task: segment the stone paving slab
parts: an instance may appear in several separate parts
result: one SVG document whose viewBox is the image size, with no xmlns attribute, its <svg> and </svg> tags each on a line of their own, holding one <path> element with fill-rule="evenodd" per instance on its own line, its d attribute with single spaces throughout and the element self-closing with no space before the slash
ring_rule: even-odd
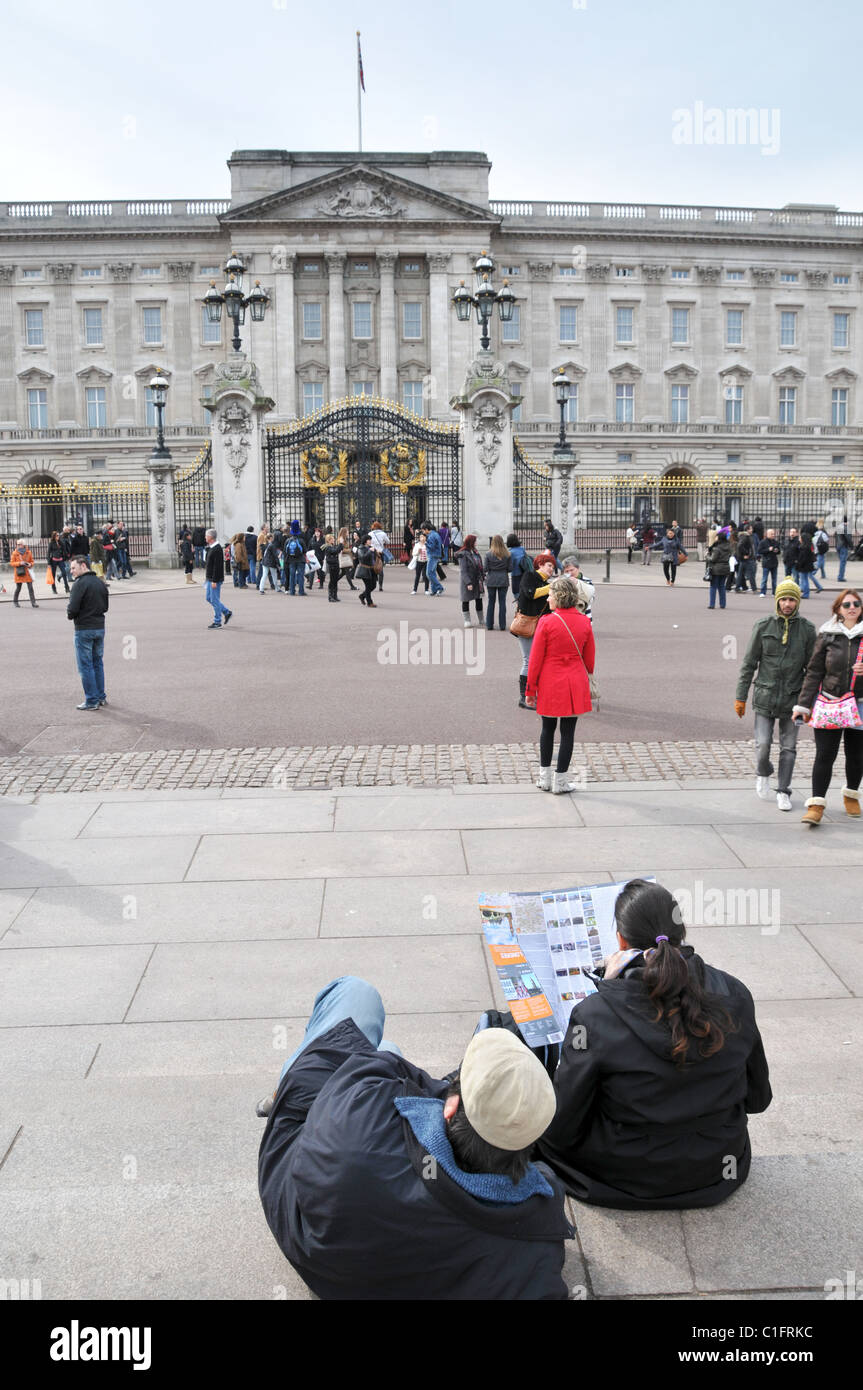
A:
<svg viewBox="0 0 863 1390">
<path fill-rule="evenodd" d="M 78 947 L 3 951 L 0 955 L 0 1017 L 5 1027 L 22 1024 L 85 1023 L 123 1020 L 153 949 L 148 945 Z"/>
<path fill-rule="evenodd" d="M 694 867 L 723 867 L 733 870 L 740 866 L 740 859 L 722 840 L 714 826 L 681 827 L 673 836 L 665 829 L 647 824 L 634 827 L 583 828 L 566 837 L 541 830 L 471 830 L 462 833 L 469 871 L 474 874 L 485 873 L 494 884 L 506 875 L 510 866 L 530 863 L 535 872 L 563 872 L 567 866 L 579 871 L 595 868 L 605 871 L 615 863 L 635 861 L 640 867 L 637 872 L 648 873 L 672 863 Z"/>
<path fill-rule="evenodd" d="M 4 931 L 18 916 L 32 896 L 34 889 L 10 890 L 0 890 L 0 934 Z"/>
<path fill-rule="evenodd" d="M 205 1018 L 308 1017 L 313 999 L 324 983 L 344 974 L 360 975 L 372 981 L 381 992 L 388 1014 L 415 1012 L 418 1001 L 435 1001 L 440 1012 L 480 1012 L 491 1004 L 484 949 L 479 939 L 455 936 L 428 941 L 415 938 L 388 938 L 382 942 L 357 939 L 272 942 L 239 942 L 157 946 L 128 1016 L 132 1021 Z M 442 969 L 447 989 L 442 994 Z"/>
<path fill-rule="evenodd" d="M 339 831 L 362 830 L 420 830 L 440 828 L 471 829 L 476 827 L 495 828 L 527 827 L 570 828 L 584 824 L 577 799 L 567 796 L 502 798 L 493 793 L 481 796 L 457 797 L 447 790 L 431 791 L 404 801 L 396 795 L 376 798 L 372 806 L 357 798 L 337 798 L 335 829 Z"/>
<path fill-rule="evenodd" d="M 250 749 L 183 748 L 152 751 L 122 751 L 108 758 L 102 753 L 76 755 L 60 750 L 54 755 L 21 754 L 0 759 L 0 795 L 107 790 L 120 799 L 127 790 L 217 789 L 253 790 L 272 786 L 275 777 L 283 788 L 391 786 L 528 785 L 534 781 L 539 758 L 536 741 L 508 744 L 331 745 Z M 573 768 L 585 766 L 588 781 L 632 783 L 697 779 L 702 784 L 754 777 L 754 745 L 752 739 L 676 742 L 576 743 Z M 798 785 L 805 785 L 814 755 L 812 740 L 799 741 L 796 774 Z"/>
<path fill-rule="evenodd" d="M 4 1084 L 12 1079 L 38 1075 L 45 1073 L 55 1079 L 68 1076 L 83 1078 L 91 1065 L 105 1030 L 99 1025 L 39 1025 L 12 1026 L 4 1021 L 4 1026 L 0 1027 L 0 1078 Z"/>
<path fill-rule="evenodd" d="M 305 833 L 298 827 L 294 833 L 251 834 L 239 836 L 205 835 L 201 840 L 187 874 L 188 881 L 253 880 L 278 877 L 286 878 L 360 876 L 371 878 L 397 873 L 408 873 L 427 862 L 430 872 L 457 873 L 464 868 L 464 857 L 458 831 L 362 832 Z"/>
<path fill-rule="evenodd" d="M 704 959 L 714 961 L 721 960 L 725 971 L 744 981 L 755 999 L 802 999 L 849 996 L 849 991 L 835 971 L 822 959 L 797 928 L 784 925 L 774 935 L 772 926 L 753 925 L 703 928 L 687 931 L 687 939 Z"/>
<path fill-rule="evenodd" d="M 863 864 L 863 840 L 859 820 L 853 820 L 842 812 L 832 808 L 826 812 L 821 825 L 816 829 L 793 822 L 792 815 L 785 815 L 781 824 L 771 819 L 761 826 L 757 838 L 748 827 L 733 825 L 719 825 L 716 830 L 726 844 L 746 867 L 758 868 L 768 863 L 774 866 L 816 866 L 824 863 L 825 839 L 829 833 L 831 856 L 846 866 Z"/>
<path fill-rule="evenodd" d="M 827 926 L 808 925 L 801 928 L 801 933 L 828 963 L 850 991 L 858 996 L 863 996 L 863 922 L 858 921 Z"/>
<path fill-rule="evenodd" d="M 693 1291 L 695 1283 L 687 1255 L 681 1216 L 679 1212 L 655 1213 L 623 1212 L 591 1207 L 581 1202 L 574 1202 L 575 1220 L 579 1238 L 587 1263 L 593 1291 L 598 1296 L 622 1296 L 651 1293 L 660 1287 L 665 1294 Z"/>
<path fill-rule="evenodd" d="M 37 889 L 0 938 L 0 950 L 17 947 L 111 944 L 118 942 L 146 942 L 216 940 L 237 940 L 245 937 L 282 939 L 317 935 L 324 889 L 324 879 L 258 880 L 252 888 L 247 882 L 202 883 L 124 884 L 114 887 L 49 887 Z"/>
<path fill-rule="evenodd" d="M 240 803 L 214 799 L 161 803 L 156 817 L 146 805 L 122 802 L 102 807 L 90 818 L 82 832 L 82 838 L 157 835 L 161 836 L 270 833 L 296 825 L 306 831 L 324 831 L 332 828 L 334 805 L 333 798 L 319 798 L 313 795 L 299 807 L 272 800 L 246 800 Z"/>
<path fill-rule="evenodd" d="M 749 904 L 754 902 L 752 895 L 768 894 L 767 906 L 773 902 L 772 894 L 778 892 L 779 920 L 784 925 L 806 925 L 830 924 L 829 936 L 834 923 L 859 921 L 861 910 L 861 877 L 859 867 L 843 864 L 841 854 L 832 854 L 834 844 L 822 842 L 822 853 L 830 862 L 829 885 L 825 884 L 823 867 L 814 865 L 799 867 L 786 863 L 776 864 L 765 854 L 763 864 L 756 868 L 737 868 L 732 879 L 724 869 L 658 868 L 655 877 L 671 891 L 688 895 L 681 903 L 687 925 L 743 925 L 753 919 Z M 634 875 L 625 871 L 620 875 L 624 880 Z M 800 826 L 802 836 L 809 833 L 805 827 Z"/>
<path fill-rule="evenodd" d="M 13 844 L 0 842 L 0 882 L 9 887 L 32 887 L 67 884 L 124 884 L 130 881 L 149 882 L 173 882 L 181 880 L 190 864 L 198 844 L 196 837 L 176 837 L 169 841 L 162 837 L 140 836 L 135 838 L 103 839 L 86 841 L 69 839 L 27 840 Z"/>
<path fill-rule="evenodd" d="M 822 1287 L 829 1278 L 844 1279 L 846 1269 L 859 1269 L 861 1231 L 863 1227 L 863 1155 L 813 1154 L 765 1157 L 754 1160 L 748 1181 L 719 1207 L 682 1213 L 686 1244 L 697 1287 L 701 1290 Z"/>
</svg>

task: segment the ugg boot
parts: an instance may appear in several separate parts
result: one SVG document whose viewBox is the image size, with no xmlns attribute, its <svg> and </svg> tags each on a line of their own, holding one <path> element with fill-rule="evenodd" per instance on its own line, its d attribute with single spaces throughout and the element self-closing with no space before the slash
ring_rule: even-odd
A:
<svg viewBox="0 0 863 1390">
<path fill-rule="evenodd" d="M 519 707 L 524 708 L 528 708 L 526 699 L 527 675 L 520 675 L 519 678 L 520 694 L 519 703 Z"/>
<path fill-rule="evenodd" d="M 845 812 L 853 817 L 859 818 L 861 814 L 860 797 L 860 791 L 848 788 L 846 785 L 842 790 Z"/>
<path fill-rule="evenodd" d="M 186 575 L 186 585 L 195 585 L 196 582 L 191 575 Z"/>
<path fill-rule="evenodd" d="M 552 781 L 552 770 L 550 766 L 546 767 L 540 766 L 539 775 L 535 786 L 544 791 L 551 791 Z"/>
<path fill-rule="evenodd" d="M 577 788 L 576 784 L 568 780 L 568 773 L 563 773 L 555 771 L 553 777 L 553 783 L 552 790 L 554 794 L 562 794 L 575 792 Z"/>
<path fill-rule="evenodd" d="M 806 812 L 802 819 L 802 823 L 806 823 L 814 826 L 820 824 L 826 804 L 826 798 L 812 797 L 805 802 Z"/>
</svg>

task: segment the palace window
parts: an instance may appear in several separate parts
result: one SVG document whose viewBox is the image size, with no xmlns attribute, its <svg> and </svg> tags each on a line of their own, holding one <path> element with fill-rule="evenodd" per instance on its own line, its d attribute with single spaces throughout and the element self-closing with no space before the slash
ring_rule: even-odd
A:
<svg viewBox="0 0 863 1390">
<path fill-rule="evenodd" d="M 628 344 L 633 343 L 633 318 L 634 312 L 631 307 L 616 307 L 615 339 L 617 343 Z"/>
<path fill-rule="evenodd" d="M 106 410 L 106 393 L 104 387 L 87 387 L 85 393 L 87 416 L 87 424 L 90 429 L 105 427 L 107 423 Z"/>
<path fill-rule="evenodd" d="M 833 313 L 833 324 L 832 347 L 837 348 L 847 348 L 850 344 L 850 313 Z"/>
<path fill-rule="evenodd" d="M 202 342 L 205 344 L 221 344 L 222 328 L 221 322 L 211 322 L 206 305 L 201 305 L 202 321 Z"/>
<path fill-rule="evenodd" d="M 304 382 L 303 387 L 303 400 L 304 414 L 310 414 L 323 407 L 324 399 L 324 387 L 322 382 Z"/>
<path fill-rule="evenodd" d="M 779 425 L 794 426 L 796 419 L 797 387 L 781 387 L 779 394 Z"/>
<path fill-rule="evenodd" d="M 408 381 L 402 383 L 402 404 L 411 411 L 419 415 L 423 415 L 423 383 L 419 381 Z"/>
<path fill-rule="evenodd" d="M 726 313 L 726 344 L 730 346 L 743 345 L 743 309 L 728 309 Z"/>
<path fill-rule="evenodd" d="M 685 308 L 672 308 L 671 317 L 671 343 L 680 345 L 689 343 L 689 310 Z"/>
<path fill-rule="evenodd" d="M 634 384 L 617 383 L 615 387 L 615 420 L 619 423 L 633 423 L 634 417 Z"/>
<path fill-rule="evenodd" d="M 671 390 L 671 423 L 686 424 L 689 419 L 689 386 L 684 384 L 673 384 Z"/>
<path fill-rule="evenodd" d="M 501 340 L 505 342 L 516 342 L 520 341 L 521 335 L 521 327 L 520 323 L 521 305 L 514 305 L 512 311 L 512 317 L 510 321 L 503 322 L 501 328 Z"/>
<path fill-rule="evenodd" d="M 86 346 L 103 346 L 103 320 L 101 308 L 84 308 L 83 313 L 85 342 Z"/>
<path fill-rule="evenodd" d="M 782 311 L 780 315 L 780 347 L 792 347 L 796 345 L 797 337 L 797 313 L 793 311 Z"/>
<path fill-rule="evenodd" d="M 422 304 L 418 302 L 405 302 L 403 306 L 403 338 L 408 339 L 422 339 Z"/>
<path fill-rule="evenodd" d="M 143 324 L 143 340 L 145 345 L 162 345 L 162 315 L 160 307 L 145 307 L 142 312 Z"/>
<path fill-rule="evenodd" d="M 322 306 L 320 302 L 304 302 L 302 307 L 303 325 L 303 339 L 319 340 L 322 336 Z"/>
<path fill-rule="evenodd" d="M 30 429 L 42 429 L 47 428 L 47 390 L 38 388 L 36 389 L 28 389 L 27 393 L 28 405 L 28 421 Z"/>
<path fill-rule="evenodd" d="M 575 342 L 577 338 L 577 306 L 567 305 L 560 305 L 560 332 L 559 336 L 561 342 Z"/>
<path fill-rule="evenodd" d="M 353 339 L 370 339 L 372 335 L 372 302 L 364 301 L 362 302 L 354 302 L 352 306 L 353 314 Z"/>
<path fill-rule="evenodd" d="M 743 386 L 726 386 L 725 391 L 725 425 L 740 425 L 742 421 Z"/>
<path fill-rule="evenodd" d="M 831 394 L 831 425 L 836 426 L 845 426 L 847 422 L 848 388 L 833 388 Z"/>
<path fill-rule="evenodd" d="M 25 342 L 28 347 L 39 347 L 44 346 L 44 326 L 42 309 L 25 310 L 24 318 L 25 322 Z"/>
</svg>

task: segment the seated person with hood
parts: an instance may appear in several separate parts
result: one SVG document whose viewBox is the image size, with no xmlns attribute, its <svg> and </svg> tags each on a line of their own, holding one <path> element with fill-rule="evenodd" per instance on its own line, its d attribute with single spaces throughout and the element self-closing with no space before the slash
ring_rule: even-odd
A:
<svg viewBox="0 0 863 1390">
<path fill-rule="evenodd" d="M 537 1148 L 577 1199 L 600 1206 L 637 1210 L 694 1208 L 719 1204 L 747 1179 L 751 1158 L 746 1114 L 765 1111 L 772 1099 L 767 1066 L 750 993 L 739 980 L 704 963 L 684 941 L 685 929 L 676 899 L 661 885 L 635 879 L 626 884 L 615 905 L 619 949 L 597 974 L 598 991 L 574 1007 L 555 1078 L 557 1114 Z"/>
<path fill-rule="evenodd" d="M 574 1234 L 565 1217 L 563 1188 L 544 1165 L 530 1162 L 530 1150 L 555 1115 L 555 1093 L 544 1067 L 517 1035 L 495 1026 L 475 1034 L 453 1079 L 437 1080 L 407 1061 L 383 1036 L 384 1008 L 378 991 L 362 980 L 348 977 L 332 982 L 317 997 L 302 1045 L 285 1064 L 275 1096 L 257 1108 L 269 1117 L 259 1152 L 259 1189 L 267 1222 L 285 1257 L 322 1300 L 565 1300 L 568 1292 L 561 1276 L 565 1240 Z"/>
</svg>

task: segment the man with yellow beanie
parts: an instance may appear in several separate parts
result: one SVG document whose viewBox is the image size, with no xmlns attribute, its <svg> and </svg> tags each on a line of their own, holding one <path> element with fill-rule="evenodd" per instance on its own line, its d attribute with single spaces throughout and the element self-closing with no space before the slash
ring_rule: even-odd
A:
<svg viewBox="0 0 863 1390">
<path fill-rule="evenodd" d="M 740 670 L 735 699 L 735 713 L 743 719 L 749 689 L 754 679 L 753 705 L 755 713 L 756 774 L 756 794 L 767 801 L 771 795 L 769 779 L 774 770 L 770 757 L 775 721 L 779 720 L 779 746 L 777 804 L 780 810 L 791 811 L 791 779 L 795 763 L 798 726 L 791 717 L 816 640 L 815 626 L 800 614 L 801 589 L 792 579 L 786 579 L 777 586 L 775 598 L 776 614 L 756 621 Z"/>
</svg>

